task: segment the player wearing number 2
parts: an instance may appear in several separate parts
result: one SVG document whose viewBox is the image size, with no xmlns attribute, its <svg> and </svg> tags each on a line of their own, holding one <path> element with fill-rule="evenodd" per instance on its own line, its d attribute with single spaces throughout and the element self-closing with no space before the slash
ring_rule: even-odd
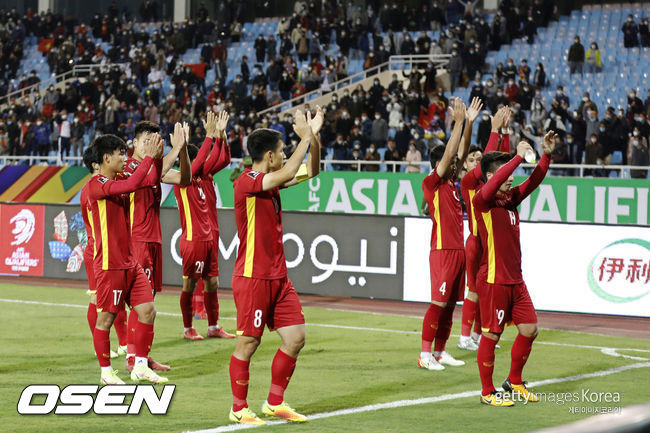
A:
<svg viewBox="0 0 650 433">
<path fill-rule="evenodd" d="M 517 147 L 517 155 L 511 159 L 509 154 L 500 152 L 489 152 L 482 158 L 481 167 L 486 183 L 475 196 L 473 201 L 483 252 L 477 276 L 477 282 L 483 334 L 478 347 L 477 359 L 482 388 L 481 403 L 493 406 L 512 406 L 514 402 L 495 390 L 492 378 L 495 356 L 494 349 L 506 324 L 513 321 L 519 332 L 512 347 L 510 372 L 503 384 L 503 390 L 522 397 L 529 402 L 539 401 L 538 397 L 529 391 L 522 379 L 522 370 L 530 354 L 533 342 L 537 335 L 537 316 L 522 276 L 518 205 L 537 188 L 545 176 L 550 163 L 550 156 L 553 151 L 556 135 L 551 131 L 544 137 L 542 146 L 544 154 L 528 179 L 518 187 L 512 187 L 513 180 L 512 173 L 522 161 L 525 153 L 532 149 L 528 143 L 522 141 Z"/>
<path fill-rule="evenodd" d="M 473 122 L 480 111 L 482 105 L 481 100 L 475 97 L 467 111 L 464 103 L 458 98 L 454 100 L 453 119 L 455 123 L 449 141 L 446 146 L 441 145 L 431 150 L 430 160 L 433 171 L 422 182 L 424 195 L 433 224 L 432 228 L 430 258 L 431 294 L 431 303 L 423 319 L 422 343 L 420 356 L 417 363 L 420 368 L 431 370 L 444 370 L 444 365 L 457 366 L 464 365 L 463 361 L 457 360 L 444 350 L 451 331 L 453 311 L 457 300 L 464 296 L 465 282 L 465 258 L 463 238 L 463 220 L 460 199 L 455 183 L 456 176 L 468 153 Z M 432 346 L 435 339 L 435 344 L 433 353 Z"/>
<path fill-rule="evenodd" d="M 318 107 L 316 116 L 312 119 L 300 110 L 296 110 L 294 130 L 301 140 L 293 154 L 284 165 L 283 138 L 277 131 L 266 129 L 255 130 L 247 138 L 248 149 L 253 162 L 252 169 L 247 169 L 234 181 L 235 218 L 240 242 L 233 275 L 232 288 L 237 311 L 237 345 L 230 362 L 230 377 L 233 396 L 233 405 L 228 418 L 233 422 L 258 425 L 266 424 L 248 408 L 247 398 L 250 360 L 260 343 L 265 325 L 277 331 L 280 336 L 282 343 L 273 360 L 271 371 L 271 385 L 267 400 L 262 407 L 263 414 L 297 422 L 306 422 L 306 417 L 294 411 L 284 400 L 284 394 L 296 365 L 297 357 L 304 344 L 305 334 L 304 315 L 296 292 L 288 278 L 283 245 L 282 216 L 279 189 L 289 187 L 318 174 L 320 166 L 320 139 L 318 135 L 323 122 L 323 111 Z M 306 176 L 296 176 L 310 145 Z"/>
<path fill-rule="evenodd" d="M 207 184 L 202 180 L 205 163 L 217 132 L 217 124 L 220 118 L 227 122 L 227 116 L 221 115 L 218 119 L 216 114 L 210 111 L 204 123 L 206 137 L 200 149 L 193 145 L 188 145 L 188 151 L 191 162 L 192 179 L 189 185 L 174 185 L 174 192 L 178 205 L 182 229 L 182 234 L 180 242 L 180 251 L 182 259 L 183 284 L 180 299 L 180 304 L 184 328 L 184 338 L 191 340 L 204 340 L 202 336 L 192 327 L 192 295 L 198 279 L 203 279 L 205 291 L 206 309 L 208 313 L 208 336 L 220 338 L 235 338 L 232 334 L 226 332 L 218 326 L 218 302 L 217 298 L 218 280 L 218 243 L 213 241 L 213 232 L 209 212 L 216 212 L 216 209 L 209 209 L 205 188 L 214 188 L 212 183 Z M 225 123 L 221 128 L 225 129 Z"/>
</svg>

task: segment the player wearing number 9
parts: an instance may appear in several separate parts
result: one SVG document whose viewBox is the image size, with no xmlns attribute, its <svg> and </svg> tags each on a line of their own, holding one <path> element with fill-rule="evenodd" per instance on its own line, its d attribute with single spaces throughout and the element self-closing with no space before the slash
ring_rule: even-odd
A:
<svg viewBox="0 0 650 433">
<path fill-rule="evenodd" d="M 544 154 L 528 179 L 518 186 L 512 188 L 513 178 L 512 173 L 522 161 L 525 153 L 531 149 L 529 143 L 521 142 L 517 147 L 517 154 L 512 158 L 508 153 L 496 152 L 486 153 L 481 162 L 481 167 L 486 183 L 476 195 L 473 201 L 481 243 L 484 247 L 476 280 L 478 289 L 483 337 L 480 341 L 477 358 L 482 387 L 481 402 L 492 406 L 512 406 L 513 402 L 495 390 L 492 378 L 494 367 L 494 349 L 506 324 L 513 321 L 519 332 L 512 347 L 510 372 L 503 384 L 504 390 L 517 394 L 529 402 L 538 401 L 538 397 L 528 391 L 522 379 L 522 371 L 530 354 L 533 342 L 537 335 L 537 316 L 522 276 L 518 205 L 537 188 L 545 176 L 550 163 L 550 156 L 554 148 L 555 134 L 551 131 L 544 137 L 543 146 Z"/>
<path fill-rule="evenodd" d="M 218 242 L 215 242 L 209 212 L 216 212 L 216 208 L 210 209 L 204 188 L 214 188 L 211 180 L 205 183 L 203 173 L 206 160 L 209 154 L 222 151 L 217 145 L 212 149 L 218 117 L 210 111 L 205 122 L 206 136 L 200 149 L 190 143 L 187 147 L 191 166 L 192 181 L 187 185 L 174 185 L 174 192 L 178 205 L 182 230 L 180 249 L 182 260 L 183 283 L 180 301 L 184 330 L 184 338 L 191 340 L 203 340 L 203 337 L 192 327 L 192 296 L 198 280 L 202 278 L 204 285 L 206 310 L 208 318 L 208 337 L 223 338 L 234 338 L 234 335 L 228 333 L 217 325 L 219 308 L 217 299 L 218 277 Z M 187 138 L 187 131 L 177 128 L 173 136 L 180 134 Z"/>
</svg>

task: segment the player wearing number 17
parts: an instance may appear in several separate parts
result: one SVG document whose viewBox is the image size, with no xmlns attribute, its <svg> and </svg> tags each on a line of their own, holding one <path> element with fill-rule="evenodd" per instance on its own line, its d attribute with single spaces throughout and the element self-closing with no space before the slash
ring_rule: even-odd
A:
<svg viewBox="0 0 650 433">
<path fill-rule="evenodd" d="M 314 118 L 300 110 L 296 110 L 294 130 L 301 140 L 293 154 L 284 165 L 283 138 L 277 131 L 266 129 L 257 129 L 248 136 L 248 150 L 253 161 L 252 169 L 247 169 L 234 181 L 235 218 L 240 242 L 232 281 L 233 293 L 237 311 L 237 345 L 230 362 L 230 377 L 233 396 L 233 405 L 229 417 L 232 422 L 260 425 L 265 423 L 248 408 L 247 398 L 250 360 L 260 343 L 265 325 L 279 333 L 282 343 L 273 360 L 271 371 L 271 385 L 267 400 L 262 407 L 263 414 L 297 422 L 305 422 L 307 418 L 296 412 L 284 402 L 284 394 L 296 365 L 297 356 L 304 345 L 305 335 L 304 317 L 298 296 L 288 277 L 283 245 L 282 216 L 279 189 L 289 187 L 318 174 L 320 167 L 320 139 L 318 135 L 323 122 L 323 113 L 319 106 Z M 306 176 L 298 176 L 299 168 L 310 146 Z"/>
<path fill-rule="evenodd" d="M 520 142 L 517 148 L 517 154 L 511 159 L 509 154 L 500 152 L 489 152 L 481 160 L 481 169 L 486 183 L 474 197 L 473 202 L 483 251 L 477 277 L 477 285 L 481 315 L 482 336 L 477 353 L 478 367 L 482 385 L 481 403 L 493 406 L 512 406 L 514 402 L 495 390 L 492 378 L 495 356 L 494 349 L 507 323 L 514 322 L 519 332 L 512 347 L 510 372 L 503 384 L 503 389 L 530 402 L 539 401 L 538 397 L 529 391 L 522 379 L 522 371 L 530 354 L 533 342 L 537 335 L 537 316 L 522 276 L 518 205 L 537 188 L 545 176 L 550 163 L 550 156 L 553 151 L 556 135 L 551 131 L 544 137 L 542 146 L 544 154 L 528 179 L 518 186 L 512 188 L 513 178 L 512 173 L 522 161 L 524 156 L 531 148 L 527 142 Z"/>
<path fill-rule="evenodd" d="M 88 181 L 88 201 L 91 209 L 93 234 L 95 240 L 96 252 L 93 263 L 97 294 L 97 319 L 93 337 L 95 350 L 102 371 L 101 382 L 105 384 L 117 384 L 124 383 L 110 366 L 110 350 L 109 331 L 118 312 L 123 310 L 126 301 L 139 314 L 135 332 L 135 365 L 131 373 L 131 379 L 135 381 L 144 380 L 162 384 L 168 380 L 159 376 L 148 367 L 148 354 L 153 340 L 155 311 L 151 286 L 142 268 L 134 258 L 128 217 L 129 199 L 127 194 L 139 188 L 153 185 L 159 182 L 162 165 L 162 139 L 156 134 L 144 147 L 144 158 L 141 164 L 127 180 L 115 181 L 116 175 L 124 171 L 126 158 L 126 145 L 120 138 L 108 134 L 97 137 L 92 144 L 95 149 L 95 161 L 99 166 L 99 172 Z"/>
</svg>

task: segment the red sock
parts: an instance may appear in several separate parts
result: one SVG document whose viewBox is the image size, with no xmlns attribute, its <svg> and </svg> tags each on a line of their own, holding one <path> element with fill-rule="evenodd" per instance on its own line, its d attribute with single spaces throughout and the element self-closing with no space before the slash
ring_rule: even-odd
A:
<svg viewBox="0 0 650 433">
<path fill-rule="evenodd" d="M 486 395 L 495 390 L 492 377 L 493 375 L 495 355 L 495 347 L 498 341 L 483 336 L 480 341 L 477 356 L 477 361 L 482 387 L 482 395 Z"/>
<path fill-rule="evenodd" d="M 109 330 L 102 330 L 95 328 L 93 335 L 93 341 L 95 350 L 99 363 L 100 367 L 108 367 L 111 365 L 110 358 L 110 345 Z"/>
<path fill-rule="evenodd" d="M 183 323 L 185 328 L 192 328 L 192 293 L 183 291 L 182 290 L 180 298 L 180 305 L 183 319 Z"/>
<path fill-rule="evenodd" d="M 231 356 L 229 369 L 230 375 L 231 386 L 233 397 L 233 411 L 236 412 L 244 408 L 249 407 L 246 400 L 247 398 L 249 379 L 249 368 L 250 362 L 240 360 L 234 356 Z"/>
<path fill-rule="evenodd" d="M 135 336 L 136 328 L 138 321 L 138 315 L 135 310 L 131 310 L 129 314 L 127 326 L 127 354 L 135 354 L 136 349 L 135 342 Z"/>
<path fill-rule="evenodd" d="M 450 300 L 450 301 L 444 309 L 440 317 L 437 331 L 435 336 L 434 349 L 435 352 L 443 352 L 445 349 L 446 343 L 450 335 L 453 322 L 453 313 L 455 306 L 455 301 Z"/>
<path fill-rule="evenodd" d="M 267 400 L 270 405 L 278 405 L 282 403 L 284 399 L 284 393 L 288 385 L 295 368 L 297 359 L 291 357 L 279 349 L 278 349 L 272 363 L 272 379 L 269 394 Z"/>
<path fill-rule="evenodd" d="M 90 328 L 91 334 L 94 334 L 95 326 L 96 326 L 97 316 L 96 304 L 90 303 L 89 304 L 87 312 L 87 320 Z"/>
<path fill-rule="evenodd" d="M 436 304 L 431 303 L 424 317 L 422 335 L 422 352 L 431 352 L 431 348 L 436 332 L 437 332 L 439 319 L 444 309 Z"/>
<path fill-rule="evenodd" d="M 149 351 L 150 351 L 154 336 L 154 324 L 146 324 L 138 321 L 136 325 L 135 340 L 135 355 L 138 357 L 148 357 Z"/>
<path fill-rule="evenodd" d="M 204 293 L 204 284 L 202 279 L 198 279 L 195 289 L 193 293 L 192 302 L 192 306 L 193 314 L 198 315 L 206 311 L 207 307 L 204 306 L 205 302 Z"/>
<path fill-rule="evenodd" d="M 468 337 L 471 335 L 472 325 L 473 324 L 477 309 L 477 302 L 473 301 L 468 298 L 465 298 L 462 309 L 462 317 L 461 336 Z"/>
<path fill-rule="evenodd" d="M 208 323 L 209 326 L 216 326 L 218 321 L 219 313 L 219 306 L 217 292 L 207 292 L 207 290 L 204 294 L 204 302 L 206 313 L 207 313 Z"/>
<path fill-rule="evenodd" d="M 526 337 L 521 334 L 518 334 L 511 349 L 511 365 L 510 372 L 508 376 L 512 384 L 522 384 L 522 371 L 526 363 L 532 348 L 533 341 L 535 340 L 535 337 Z"/>
<path fill-rule="evenodd" d="M 480 306 L 477 304 L 476 312 L 474 322 L 474 331 L 475 333 L 480 335 L 482 331 L 481 328 L 481 321 Z"/>
<path fill-rule="evenodd" d="M 114 323 L 114 327 L 118 337 L 118 345 L 122 346 L 126 345 L 128 341 L 127 334 L 127 323 L 126 310 L 124 309 L 118 313 L 115 319 Z"/>
</svg>

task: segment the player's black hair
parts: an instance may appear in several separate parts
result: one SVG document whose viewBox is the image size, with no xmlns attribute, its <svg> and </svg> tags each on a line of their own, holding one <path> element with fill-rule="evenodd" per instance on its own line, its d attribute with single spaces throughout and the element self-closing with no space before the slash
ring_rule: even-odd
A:
<svg viewBox="0 0 650 433">
<path fill-rule="evenodd" d="M 199 151 L 199 149 L 196 145 L 192 144 L 188 144 L 187 147 L 188 154 L 189 158 L 190 161 L 194 161 Z"/>
<path fill-rule="evenodd" d="M 482 157 L 481 162 L 481 170 L 483 174 L 483 180 L 487 183 L 487 173 L 495 173 L 499 167 L 507 163 L 511 160 L 512 156 L 510 154 L 503 152 L 493 151 L 487 153 Z"/>
<path fill-rule="evenodd" d="M 158 133 L 161 131 L 161 127 L 157 124 L 153 122 L 147 121 L 139 121 L 135 126 L 134 137 L 137 138 L 143 133 L 147 132 L 150 133 Z"/>
<path fill-rule="evenodd" d="M 434 169 L 436 165 L 442 158 L 444 154 L 446 146 L 441 144 L 442 145 L 438 145 L 431 150 L 429 155 L 430 159 L 431 168 Z"/>
<path fill-rule="evenodd" d="M 471 145 L 468 151 L 468 155 L 473 153 L 476 152 L 482 152 L 482 148 L 476 145 Z"/>
<path fill-rule="evenodd" d="M 254 162 L 262 162 L 265 153 L 269 151 L 275 151 L 282 138 L 281 133 L 272 129 L 260 128 L 248 135 L 247 146 L 249 154 Z"/>
<path fill-rule="evenodd" d="M 89 146 L 84 150 L 83 155 L 83 162 L 86 167 L 89 171 L 92 174 L 94 170 L 92 164 L 94 163 L 98 163 L 96 154 L 94 146 Z"/>
<path fill-rule="evenodd" d="M 94 147 L 95 151 L 95 160 L 98 164 L 102 164 L 104 155 L 108 154 L 111 155 L 113 154 L 115 150 L 126 151 L 127 147 L 125 142 L 120 138 L 115 135 L 111 134 L 104 134 L 95 138 L 89 147 Z"/>
</svg>

